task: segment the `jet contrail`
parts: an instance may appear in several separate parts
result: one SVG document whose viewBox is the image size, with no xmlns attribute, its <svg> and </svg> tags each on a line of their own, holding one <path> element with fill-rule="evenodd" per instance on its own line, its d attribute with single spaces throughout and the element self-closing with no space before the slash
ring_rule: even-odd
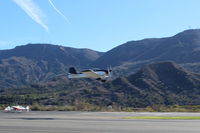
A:
<svg viewBox="0 0 200 133">
<path fill-rule="evenodd" d="M 70 23 L 66 16 L 57 9 L 51 0 L 48 0 L 51 5 L 55 10 L 55 11 L 63 17 L 67 22 L 67 23 L 71 24 Z"/>
<path fill-rule="evenodd" d="M 42 17 L 45 16 L 45 15 L 39 7 L 31 0 L 13 0 L 16 4 L 28 14 L 34 21 L 40 25 L 48 32 L 48 28 L 44 23 L 42 20 Z"/>
</svg>

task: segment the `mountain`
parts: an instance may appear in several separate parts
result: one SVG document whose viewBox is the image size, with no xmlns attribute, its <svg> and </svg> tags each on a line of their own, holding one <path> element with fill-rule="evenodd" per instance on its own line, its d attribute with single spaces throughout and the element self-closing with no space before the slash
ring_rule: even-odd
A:
<svg viewBox="0 0 200 133">
<path fill-rule="evenodd" d="M 161 61 L 173 61 L 179 64 L 183 64 L 190 63 L 191 66 L 191 64 L 200 62 L 200 32 L 199 28 L 194 30 L 187 30 L 177 34 L 177 35 L 171 37 L 146 39 L 137 41 L 131 41 L 114 48 L 107 52 L 102 56 L 93 62 L 92 65 L 95 67 L 102 67 L 106 68 L 109 65 L 113 67 L 117 67 L 121 71 L 126 71 L 126 73 L 131 71 L 135 71 L 137 70 L 146 64 Z M 187 67 L 190 68 L 192 67 Z"/>
<path fill-rule="evenodd" d="M 17 99 L 23 103 L 21 104 L 32 104 L 37 101 L 38 103 L 46 105 L 76 105 L 84 101 L 85 102 L 93 105 L 102 106 L 106 106 L 110 105 L 120 107 L 145 107 L 159 104 L 160 105 L 200 105 L 200 75 L 188 71 L 173 62 L 161 62 L 147 65 L 141 69 L 137 73 L 124 77 L 119 77 L 111 81 L 107 82 L 103 84 L 97 81 L 89 79 L 74 79 L 68 80 L 65 76 L 61 76 L 53 79 L 47 82 L 42 82 L 29 86 L 13 89 L 1 89 L 0 104 L 8 104 L 9 102 L 13 102 Z"/>
<path fill-rule="evenodd" d="M 17 87 L 23 85 L 27 85 L 38 82 L 43 81 L 47 81 L 52 78 L 61 74 L 65 74 L 68 72 L 68 68 L 72 66 L 76 67 L 77 69 L 92 68 L 94 67 L 103 69 L 111 66 L 113 69 L 113 75 L 117 77 L 120 76 L 126 76 L 135 72 L 141 68 L 145 65 L 150 63 L 164 61 L 173 61 L 177 63 L 191 71 L 199 73 L 200 71 L 200 29 L 194 30 L 187 30 L 177 34 L 177 35 L 171 37 L 146 39 L 137 41 L 131 41 L 114 48 L 109 51 L 105 53 L 100 52 L 87 49 L 78 49 L 74 48 L 48 44 L 30 44 L 22 46 L 17 46 L 16 48 L 8 50 L 0 50 L 0 88 L 4 88 Z"/>
<path fill-rule="evenodd" d="M 0 88 L 3 87 L 3 88 L 7 87 L 7 88 L 20 86 L 21 85 L 27 85 L 31 83 L 42 81 L 44 81 L 55 76 L 55 75 L 62 74 L 66 74 L 68 71 L 68 67 L 73 66 L 79 68 L 83 68 L 102 55 L 103 53 L 95 51 L 88 49 L 77 49 L 73 48 L 54 45 L 48 44 L 29 44 L 27 45 L 21 46 L 17 46 L 16 48 L 9 50 L 1 50 L 0 53 Z"/>
<path fill-rule="evenodd" d="M 73 65 L 74 66 L 81 67 L 85 66 L 95 60 L 104 53 L 100 52 L 99 52 L 88 49 L 78 49 L 69 47 L 65 47 L 56 45 L 46 44 L 29 44 L 27 45 L 21 46 L 17 46 L 16 48 L 9 50 L 1 50 L 0 53 L 0 59 L 6 59 L 12 57 L 22 57 L 33 60 L 40 61 L 46 61 L 51 63 L 56 62 L 60 62 L 65 65 L 69 66 Z"/>
<path fill-rule="evenodd" d="M 200 75 L 188 71 L 183 68 L 172 62 L 163 62 L 157 63 L 147 65 L 140 70 L 138 72 L 127 77 L 120 77 L 113 81 L 112 81 L 111 85 L 112 91 L 116 93 L 115 97 L 117 103 L 123 101 L 124 106 L 145 107 L 151 105 L 157 104 L 172 105 L 176 104 L 181 105 L 196 105 L 200 104 L 199 99 L 200 101 Z"/>
<path fill-rule="evenodd" d="M 100 84 L 92 81 L 88 81 L 89 85 L 85 80 L 82 84 L 83 86 L 72 92 L 68 95 L 65 95 L 66 101 L 73 101 L 85 99 L 87 101 L 91 104 L 103 106 L 113 105 L 125 107 L 145 107 L 158 104 L 165 105 L 176 105 L 174 104 L 183 105 L 200 105 L 200 75 L 190 72 L 179 66 L 173 62 L 161 62 L 147 65 L 137 72 L 126 77 L 119 77 L 116 79 L 105 84 Z M 76 98 L 72 100 L 68 100 L 72 98 Z"/>
</svg>

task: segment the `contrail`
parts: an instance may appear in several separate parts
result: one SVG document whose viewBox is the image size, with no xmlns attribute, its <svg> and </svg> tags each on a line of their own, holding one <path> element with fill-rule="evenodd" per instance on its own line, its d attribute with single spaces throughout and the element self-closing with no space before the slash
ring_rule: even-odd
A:
<svg viewBox="0 0 200 133">
<path fill-rule="evenodd" d="M 45 15 L 39 7 L 31 0 L 13 0 L 17 5 L 27 13 L 27 16 L 28 14 L 30 18 L 31 17 L 34 21 L 40 25 L 48 32 L 48 28 L 44 23 L 42 20 L 42 17 L 45 16 Z"/>
<path fill-rule="evenodd" d="M 71 24 L 70 23 L 66 16 L 57 9 L 51 0 L 48 0 L 51 5 L 55 10 L 55 11 L 63 17 L 67 22 L 67 23 Z"/>
</svg>

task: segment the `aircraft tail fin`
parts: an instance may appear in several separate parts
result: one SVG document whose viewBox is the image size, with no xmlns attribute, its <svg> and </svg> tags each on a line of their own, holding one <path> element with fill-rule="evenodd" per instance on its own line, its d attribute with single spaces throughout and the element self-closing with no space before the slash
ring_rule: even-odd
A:
<svg viewBox="0 0 200 133">
<path fill-rule="evenodd" d="M 29 112 L 30 111 L 30 107 L 28 106 L 26 106 L 26 111 Z"/>
<path fill-rule="evenodd" d="M 74 67 L 70 67 L 69 69 L 69 73 L 73 74 L 77 74 L 77 73 Z"/>
</svg>

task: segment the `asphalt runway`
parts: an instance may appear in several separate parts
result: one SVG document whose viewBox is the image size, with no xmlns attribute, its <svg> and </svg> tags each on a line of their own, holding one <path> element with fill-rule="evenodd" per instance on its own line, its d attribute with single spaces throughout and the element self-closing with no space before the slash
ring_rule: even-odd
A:
<svg viewBox="0 0 200 133">
<path fill-rule="evenodd" d="M 124 112 L 69 112 L 47 111 L 41 112 L 33 111 L 28 113 L 6 113 L 0 112 L 0 133 L 200 133 L 200 120 L 126 120 L 122 117 L 133 116 L 200 116 L 200 113 L 146 113 Z"/>
</svg>

